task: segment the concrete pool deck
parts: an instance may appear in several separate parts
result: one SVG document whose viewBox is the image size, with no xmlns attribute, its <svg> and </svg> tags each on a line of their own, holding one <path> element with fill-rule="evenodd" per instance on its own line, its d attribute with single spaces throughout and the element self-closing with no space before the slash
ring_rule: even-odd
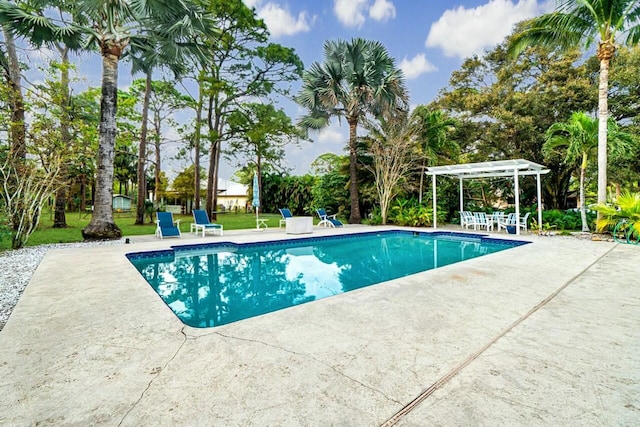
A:
<svg viewBox="0 0 640 427">
<path fill-rule="evenodd" d="M 519 236 L 534 243 L 216 328 L 200 329 L 183 326 L 124 256 L 128 252 L 167 248 L 172 245 L 220 241 L 241 242 L 289 238 L 281 229 L 261 233 L 250 231 L 225 232 L 225 236 L 157 240 L 149 236 L 131 238 L 134 244 L 51 250 L 45 256 L 0 335 L 0 425 L 78 425 L 282 426 L 471 425 L 639 425 L 640 419 L 640 247 L 557 237 Z M 313 236 L 371 230 L 367 227 L 346 227 L 342 230 L 314 230 Z"/>
</svg>

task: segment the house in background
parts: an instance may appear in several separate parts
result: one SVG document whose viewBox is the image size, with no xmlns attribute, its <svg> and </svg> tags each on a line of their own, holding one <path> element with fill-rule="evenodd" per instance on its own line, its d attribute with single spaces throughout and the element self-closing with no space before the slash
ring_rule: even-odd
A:
<svg viewBox="0 0 640 427">
<path fill-rule="evenodd" d="M 132 207 L 132 198 L 124 195 L 118 194 L 117 195 L 113 195 L 112 208 L 114 212 L 126 212 L 131 211 Z"/>
<path fill-rule="evenodd" d="M 245 209 L 248 199 L 248 186 L 238 183 L 222 179 L 218 179 L 218 205 L 223 207 L 226 210 L 236 210 Z"/>
</svg>

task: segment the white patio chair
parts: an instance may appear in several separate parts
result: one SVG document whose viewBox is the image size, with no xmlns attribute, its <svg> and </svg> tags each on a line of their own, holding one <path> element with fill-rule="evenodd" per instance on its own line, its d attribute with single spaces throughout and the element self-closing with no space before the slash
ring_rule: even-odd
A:
<svg viewBox="0 0 640 427">
<path fill-rule="evenodd" d="M 498 222 L 498 231 L 501 231 L 501 229 L 505 229 L 506 231 L 507 226 L 516 226 L 517 222 L 516 218 L 515 213 L 509 213 L 506 219 L 502 219 L 504 220 Z"/>
<path fill-rule="evenodd" d="M 473 215 L 470 211 L 460 211 L 461 223 L 460 221 L 461 227 L 468 229 L 470 228 L 468 227 L 474 226 L 475 220 L 474 216 Z"/>
<path fill-rule="evenodd" d="M 523 216 L 525 217 L 520 218 L 518 226 L 524 231 L 527 231 L 527 222 L 529 215 L 530 217 L 530 212 L 528 212 Z"/>
<path fill-rule="evenodd" d="M 492 232 L 493 228 L 493 220 L 488 218 L 485 212 L 474 212 L 474 230 L 477 230 L 478 227 L 482 229 L 484 227 L 487 231 L 491 230 Z"/>
</svg>

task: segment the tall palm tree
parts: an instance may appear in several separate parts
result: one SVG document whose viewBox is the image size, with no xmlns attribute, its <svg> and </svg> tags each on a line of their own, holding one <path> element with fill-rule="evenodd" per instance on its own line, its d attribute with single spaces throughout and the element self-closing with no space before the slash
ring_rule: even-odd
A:
<svg viewBox="0 0 640 427">
<path fill-rule="evenodd" d="M 177 24 L 198 16 L 190 13 L 194 6 L 187 0 L 111 0 L 76 0 L 73 5 L 74 22 L 66 23 L 44 16 L 49 0 L 32 0 L 32 4 L 24 8 L 5 0 L 0 0 L 0 21 L 10 23 L 14 31 L 26 37 L 35 45 L 47 44 L 57 40 L 63 40 L 70 46 L 77 46 L 80 40 L 86 50 L 97 48 L 102 57 L 102 86 L 97 177 L 94 198 L 94 208 L 91 220 L 82 232 L 84 239 L 97 239 L 120 238 L 121 232 L 113 218 L 112 205 L 116 127 L 118 65 L 121 57 L 128 51 L 149 49 L 149 33 L 162 34 L 166 38 L 183 36 L 183 26 Z M 59 0 L 59 4 L 69 6 L 64 0 Z"/>
<path fill-rule="evenodd" d="M 449 138 L 449 134 L 455 129 L 456 121 L 448 116 L 441 110 L 430 110 L 426 105 L 420 105 L 412 112 L 410 120 L 412 128 L 415 129 L 415 133 L 423 155 L 423 160 L 420 172 L 419 199 L 419 203 L 422 203 L 424 177 L 424 173 L 426 166 L 432 166 L 437 164 L 438 162 L 455 160 L 459 154 L 460 148 L 456 142 Z"/>
<path fill-rule="evenodd" d="M 572 164 L 580 159 L 580 169 L 579 192 L 582 227 L 582 232 L 588 232 L 589 228 L 586 216 L 585 195 L 585 177 L 589 156 L 598 149 L 598 139 L 599 121 L 583 112 L 574 112 L 567 122 L 554 123 L 546 132 L 546 141 L 542 148 L 544 156 L 549 156 L 559 149 L 565 151 L 565 163 Z M 631 149 L 632 139 L 631 135 L 620 130 L 618 124 L 610 119 L 608 124 L 609 150 L 613 157 L 620 157 Z"/>
<path fill-rule="evenodd" d="M 402 71 L 396 67 L 395 62 L 383 45 L 378 42 L 357 38 L 348 42 L 340 40 L 324 42 L 324 63 L 314 63 L 303 75 L 303 85 L 296 99 L 297 103 L 308 110 L 308 114 L 301 119 L 299 123 L 304 129 L 320 129 L 328 125 L 332 117 L 344 118 L 349 126 L 350 181 L 349 185 L 351 204 L 349 223 L 361 223 L 357 177 L 357 125 L 368 113 L 374 116 L 393 115 L 396 110 L 405 110 L 408 100 L 408 96 Z"/>
<path fill-rule="evenodd" d="M 598 203 L 605 203 L 607 192 L 607 134 L 608 112 L 608 79 L 610 62 L 615 53 L 617 44 L 622 41 L 631 46 L 637 44 L 640 39 L 640 2 L 636 0 L 562 0 L 555 11 L 533 19 L 527 22 L 521 32 L 514 37 L 509 47 L 510 53 L 517 55 L 527 47 L 535 45 L 557 46 L 568 48 L 584 44 L 586 48 L 597 42 L 597 55 L 600 62 L 598 97 Z"/>
</svg>

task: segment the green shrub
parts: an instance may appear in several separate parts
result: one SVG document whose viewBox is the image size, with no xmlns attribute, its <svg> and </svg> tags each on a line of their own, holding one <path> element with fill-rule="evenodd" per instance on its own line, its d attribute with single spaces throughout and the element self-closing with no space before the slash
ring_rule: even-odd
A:
<svg viewBox="0 0 640 427">
<path fill-rule="evenodd" d="M 397 199 L 391 207 L 389 212 L 388 221 L 401 226 L 424 227 L 432 225 L 433 217 L 433 208 L 422 204 L 421 206 L 416 199 Z M 446 212 L 442 209 L 438 208 L 437 221 L 443 224 L 446 219 Z"/>
</svg>

